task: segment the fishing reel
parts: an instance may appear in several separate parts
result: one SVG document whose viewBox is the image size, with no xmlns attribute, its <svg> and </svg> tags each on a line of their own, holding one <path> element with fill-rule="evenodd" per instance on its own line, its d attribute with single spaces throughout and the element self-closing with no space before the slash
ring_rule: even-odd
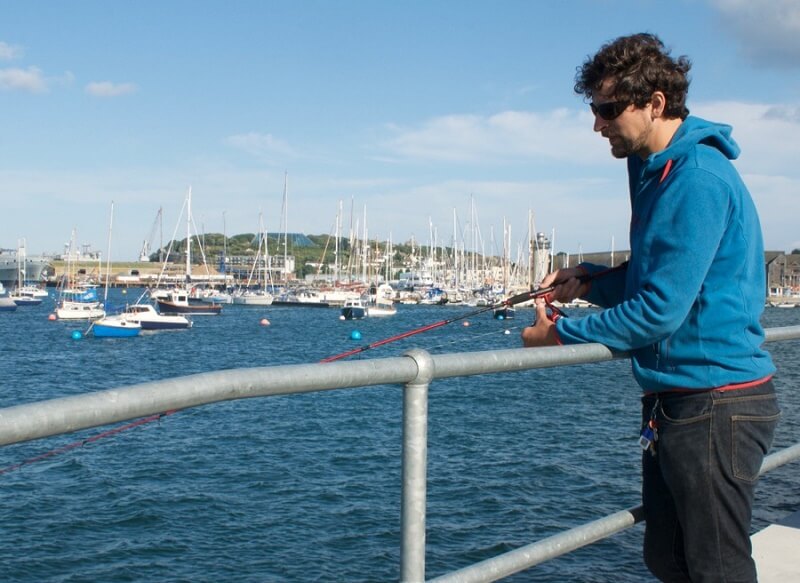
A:
<svg viewBox="0 0 800 583">
<path fill-rule="evenodd" d="M 566 313 L 558 307 L 552 303 L 552 293 L 548 293 L 543 296 L 545 303 L 545 307 L 547 319 L 554 323 L 558 320 L 563 317 L 568 317 Z M 534 323 L 535 326 L 535 320 Z"/>
</svg>

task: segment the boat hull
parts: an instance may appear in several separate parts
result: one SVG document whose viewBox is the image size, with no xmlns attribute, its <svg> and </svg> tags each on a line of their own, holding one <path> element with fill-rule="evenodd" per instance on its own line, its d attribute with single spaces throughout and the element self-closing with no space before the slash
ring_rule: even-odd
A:
<svg viewBox="0 0 800 583">
<path fill-rule="evenodd" d="M 40 298 L 25 296 L 11 296 L 14 302 L 19 306 L 32 306 L 41 305 L 44 301 Z"/>
<path fill-rule="evenodd" d="M 165 314 L 198 315 L 217 315 L 221 313 L 222 309 L 222 305 L 218 304 L 209 304 L 205 303 L 197 304 L 179 304 L 167 301 L 157 300 L 158 309 L 160 313 Z"/>
<path fill-rule="evenodd" d="M 7 297 L 0 297 L 0 311 L 13 311 L 17 309 L 17 304 L 11 299 Z"/>
<path fill-rule="evenodd" d="M 91 320 L 101 318 L 105 316 L 105 310 L 100 304 L 92 304 L 66 303 L 56 309 L 56 315 L 59 320 Z"/>
<path fill-rule="evenodd" d="M 512 307 L 502 307 L 494 310 L 493 315 L 494 318 L 500 320 L 514 319 L 515 315 L 515 309 Z"/>
<path fill-rule="evenodd" d="M 245 294 L 233 296 L 233 304 L 240 305 L 267 306 L 272 304 L 274 300 L 273 295 L 259 294 Z"/>
<path fill-rule="evenodd" d="M 367 307 L 369 317 L 386 317 L 396 315 L 397 309 L 392 306 L 379 306 L 369 306 Z"/>
<path fill-rule="evenodd" d="M 330 304 L 327 302 L 306 302 L 302 301 L 280 300 L 274 300 L 271 305 L 278 307 L 297 307 L 320 308 L 329 308 Z"/>
<path fill-rule="evenodd" d="M 345 320 L 352 320 L 361 319 L 366 316 L 366 309 L 363 307 L 348 307 L 350 306 L 341 308 L 341 313 Z"/>
<path fill-rule="evenodd" d="M 93 336 L 100 338 L 118 338 L 133 337 L 138 335 L 142 329 L 141 326 L 125 321 L 120 321 L 119 323 L 109 324 L 96 323 L 92 328 Z"/>
</svg>

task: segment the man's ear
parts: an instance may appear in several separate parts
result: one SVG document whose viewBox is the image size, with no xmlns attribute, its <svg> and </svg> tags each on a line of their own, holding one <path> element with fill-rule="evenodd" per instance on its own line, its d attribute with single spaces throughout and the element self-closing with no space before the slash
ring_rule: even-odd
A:
<svg viewBox="0 0 800 583">
<path fill-rule="evenodd" d="M 657 91 L 652 94 L 651 101 L 651 114 L 653 119 L 661 118 L 666 108 L 666 97 L 663 92 Z"/>
</svg>

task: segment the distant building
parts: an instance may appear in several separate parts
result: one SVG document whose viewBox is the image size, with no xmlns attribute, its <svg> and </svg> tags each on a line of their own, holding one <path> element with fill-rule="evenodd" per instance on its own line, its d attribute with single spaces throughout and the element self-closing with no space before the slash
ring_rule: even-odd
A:
<svg viewBox="0 0 800 583">
<path fill-rule="evenodd" d="M 800 254 L 788 254 L 773 251 L 765 253 L 766 271 L 767 275 L 768 295 L 783 297 L 800 295 Z"/>
</svg>

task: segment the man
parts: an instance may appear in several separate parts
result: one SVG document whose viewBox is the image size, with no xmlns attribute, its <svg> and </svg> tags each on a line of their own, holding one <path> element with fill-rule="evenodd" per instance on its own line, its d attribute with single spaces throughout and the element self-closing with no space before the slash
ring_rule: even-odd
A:
<svg viewBox="0 0 800 583">
<path fill-rule="evenodd" d="M 759 321 L 766 296 L 763 246 L 757 213 L 747 189 L 730 161 L 740 153 L 729 127 L 690 116 L 685 104 L 690 63 L 684 56 L 674 60 L 658 37 L 646 33 L 614 39 L 584 63 L 577 73 L 575 91 L 590 101 L 595 130 L 608 140 L 614 157 L 627 160 L 632 215 L 630 227 L 630 261 L 617 270 L 590 264 L 556 271 L 543 278 L 542 287 L 557 284 L 551 299 L 567 302 L 579 296 L 606 309 L 582 318 L 548 319 L 544 300 L 537 303 L 535 324 L 521 332 L 525 347 L 598 342 L 617 351 L 630 351 L 634 377 L 642 388 L 643 501 L 645 516 L 644 560 L 650 571 L 663 581 L 757 581 L 749 535 L 754 488 L 762 461 L 770 446 L 779 413 L 771 378 L 775 370 L 768 353 L 761 348 L 765 336 Z"/>
</svg>

